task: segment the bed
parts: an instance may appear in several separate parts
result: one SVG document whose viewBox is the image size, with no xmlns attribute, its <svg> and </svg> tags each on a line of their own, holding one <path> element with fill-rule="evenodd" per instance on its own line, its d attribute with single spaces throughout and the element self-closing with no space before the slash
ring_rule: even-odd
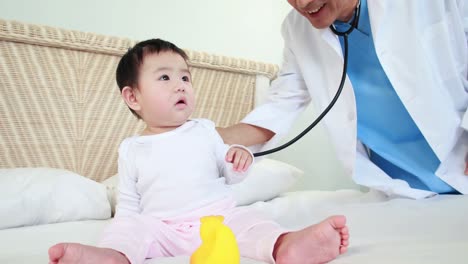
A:
<svg viewBox="0 0 468 264">
<path fill-rule="evenodd" d="M 136 40 L 5 20 L 0 20 L 0 228 L 0 263 L 48 263 L 47 248 L 58 242 L 76 242 L 95 245 L 104 226 L 111 220 L 115 202 L 117 147 L 121 140 L 140 131 L 143 124 L 134 118 L 120 99 L 114 76 L 115 68 L 120 57 Z M 343 190 L 327 191 L 313 190 L 291 191 L 291 187 L 302 177 L 315 177 L 303 174 L 301 169 L 280 161 L 267 158 L 255 164 L 246 181 L 232 187 L 239 205 L 251 206 L 263 211 L 285 226 L 294 229 L 315 223 L 332 214 L 346 214 L 351 235 L 349 251 L 335 259 L 332 263 L 468 263 L 468 197 L 455 195 L 437 196 L 425 200 L 391 199 L 376 191 Z M 196 51 L 187 50 L 198 104 L 194 117 L 210 118 L 220 127 L 238 122 L 261 100 L 271 80 L 275 78 L 278 69 L 276 65 Z M 177 257 L 148 260 L 144 263 L 189 263 L 187 255 Z M 260 262 L 242 257 L 241 264 Z"/>
</svg>

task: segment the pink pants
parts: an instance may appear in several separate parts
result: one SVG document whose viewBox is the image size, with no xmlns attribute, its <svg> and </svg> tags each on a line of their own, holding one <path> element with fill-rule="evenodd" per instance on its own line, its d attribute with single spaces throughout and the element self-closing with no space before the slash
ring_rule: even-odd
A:
<svg viewBox="0 0 468 264">
<path fill-rule="evenodd" d="M 242 256 L 270 263 L 275 263 L 272 254 L 274 246 L 279 236 L 287 231 L 255 210 L 248 207 L 235 207 L 235 202 L 231 199 L 226 199 L 183 215 L 166 219 L 161 219 L 146 215 L 137 215 L 126 217 L 116 217 L 106 229 L 99 244 L 100 247 L 111 248 L 125 254 L 132 264 L 138 264 L 143 263 L 145 259 L 150 258 L 186 255 L 191 255 L 201 244 L 199 229 L 201 217 L 209 215 L 221 215 L 225 217 L 224 224 L 230 227 L 236 236 L 237 242 Z"/>
</svg>

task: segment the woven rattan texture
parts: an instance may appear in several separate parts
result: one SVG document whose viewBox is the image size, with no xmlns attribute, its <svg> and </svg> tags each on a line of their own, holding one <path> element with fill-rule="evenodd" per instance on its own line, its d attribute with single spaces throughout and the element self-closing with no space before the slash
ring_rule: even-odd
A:
<svg viewBox="0 0 468 264">
<path fill-rule="evenodd" d="M 115 81 L 115 69 L 120 57 L 135 41 L 124 38 L 113 37 L 11 21 L 0 20 L 0 168 L 27 167 L 50 167 L 67 169 L 95 180 L 100 181 L 116 173 L 117 167 L 117 149 L 122 139 L 139 132 L 144 125 L 135 119 L 121 99 Z M 277 66 L 269 64 L 187 50 L 189 56 L 197 102 L 197 109 L 193 116 L 208 118 L 214 121 L 220 126 L 236 123 L 252 109 L 254 98 L 256 75 L 264 75 L 271 79 L 275 77 Z"/>
</svg>

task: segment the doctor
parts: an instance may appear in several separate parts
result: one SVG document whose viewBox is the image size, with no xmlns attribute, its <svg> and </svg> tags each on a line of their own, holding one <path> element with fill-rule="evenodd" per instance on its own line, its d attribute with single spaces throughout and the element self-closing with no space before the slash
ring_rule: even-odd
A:
<svg viewBox="0 0 468 264">
<path fill-rule="evenodd" d="M 467 157 L 468 149 L 468 116 L 466 112 L 468 104 L 468 51 L 467 42 L 468 20 L 468 3 L 464 0 L 412 0 L 287 0 L 295 8 L 284 20 L 282 30 L 284 41 L 284 61 L 278 77 L 272 84 L 266 102 L 256 108 L 237 125 L 218 129 L 226 142 L 250 145 L 270 142 L 263 147 L 268 148 L 288 131 L 298 115 L 311 101 L 318 114 L 327 106 L 338 88 L 343 67 L 343 39 L 338 38 L 329 28 L 332 23 L 339 31 L 345 31 L 356 14 L 360 3 L 360 14 L 357 28 L 349 36 L 349 57 L 347 79 L 341 95 L 334 107 L 323 120 L 339 159 L 347 172 L 358 184 L 382 191 L 393 197 L 427 198 L 436 194 L 468 194 Z"/>
</svg>

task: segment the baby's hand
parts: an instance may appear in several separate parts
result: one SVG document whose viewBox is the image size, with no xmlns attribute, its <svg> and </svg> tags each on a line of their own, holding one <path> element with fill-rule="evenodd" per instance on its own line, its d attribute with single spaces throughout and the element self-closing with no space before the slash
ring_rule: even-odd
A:
<svg viewBox="0 0 468 264">
<path fill-rule="evenodd" d="M 231 147 L 226 155 L 226 161 L 233 164 L 233 167 L 234 171 L 247 171 L 253 160 L 251 154 L 245 149 L 238 147 Z"/>
</svg>

